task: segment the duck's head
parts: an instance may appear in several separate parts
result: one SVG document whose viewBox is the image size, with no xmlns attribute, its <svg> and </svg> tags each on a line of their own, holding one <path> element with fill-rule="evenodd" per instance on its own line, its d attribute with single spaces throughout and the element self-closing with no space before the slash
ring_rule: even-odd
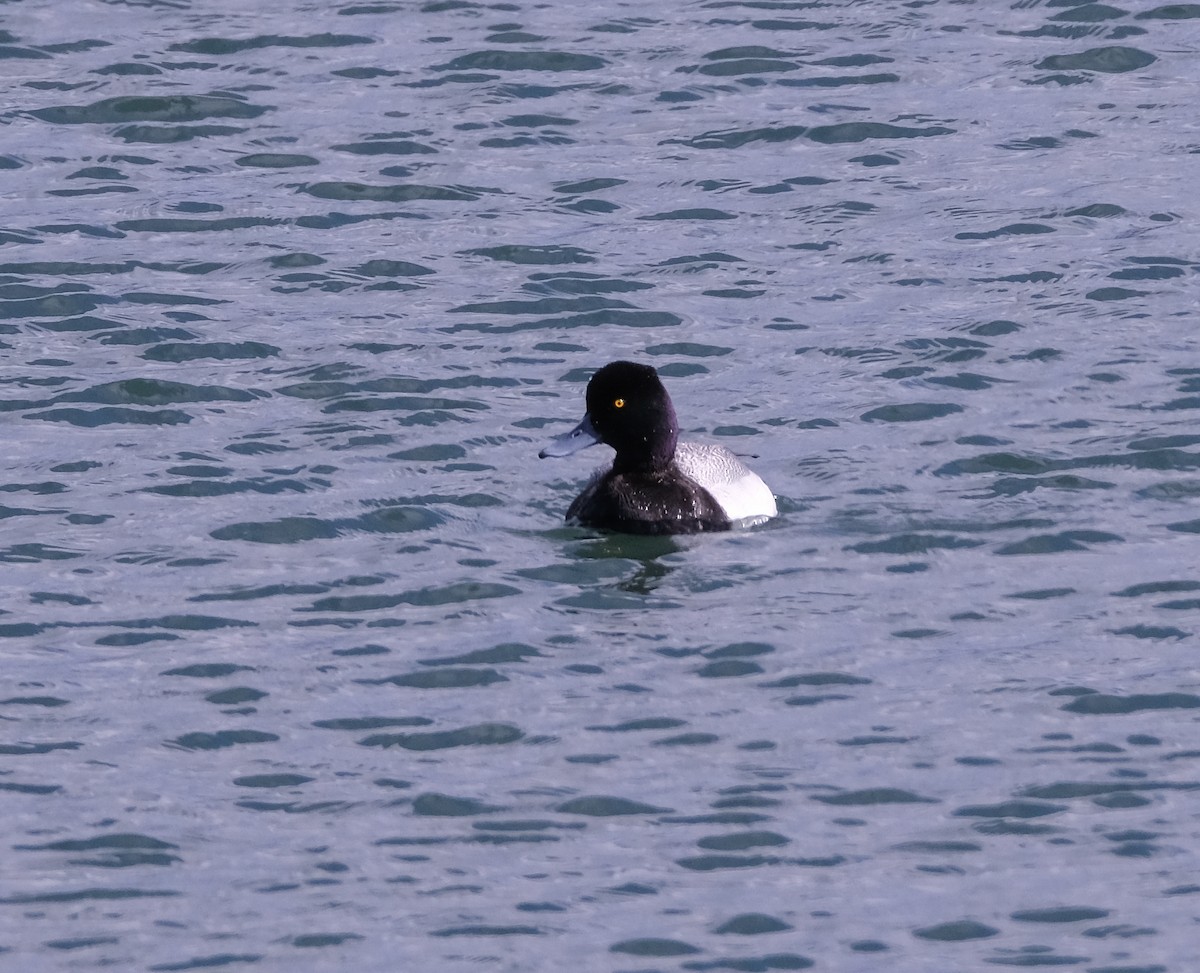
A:
<svg viewBox="0 0 1200 973">
<path fill-rule="evenodd" d="M 678 439 L 678 422 L 669 396 L 654 368 L 629 361 L 615 361 L 604 366 L 593 375 L 586 390 L 586 413 L 578 425 L 567 433 L 556 438 L 539 453 L 541 457 L 564 456 L 602 441 L 616 450 L 613 468 L 616 472 L 664 469 L 674 456 Z"/>
</svg>

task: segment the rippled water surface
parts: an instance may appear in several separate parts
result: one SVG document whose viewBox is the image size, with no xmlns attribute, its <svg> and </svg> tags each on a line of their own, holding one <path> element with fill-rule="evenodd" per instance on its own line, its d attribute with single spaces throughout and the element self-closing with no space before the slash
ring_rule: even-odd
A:
<svg viewBox="0 0 1200 973">
<path fill-rule="evenodd" d="M 5 459 L 1 481 L 0 961 L 15 970 L 718 970 L 941 971 L 1056 966 L 1106 973 L 1192 973 L 1200 918 L 1200 553 L 1200 344 L 1197 340 L 1200 5 L 1043 2 L 352 3 L 30 0 L 2 5 L 0 348 Z M 603 450 L 543 463 L 537 449 L 579 417 L 590 372 L 621 356 L 657 366 L 690 438 L 720 442 L 747 458 L 779 495 L 780 517 L 752 531 L 671 540 L 606 536 L 561 525 L 565 509 Z"/>
</svg>

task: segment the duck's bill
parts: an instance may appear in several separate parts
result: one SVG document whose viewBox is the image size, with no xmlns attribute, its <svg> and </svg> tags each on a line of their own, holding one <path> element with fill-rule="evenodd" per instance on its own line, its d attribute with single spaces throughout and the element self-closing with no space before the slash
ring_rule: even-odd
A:
<svg viewBox="0 0 1200 973">
<path fill-rule="evenodd" d="M 539 458 L 558 457 L 566 456 L 602 441 L 593 426 L 590 415 L 586 414 L 578 425 L 568 432 L 552 439 L 539 453 Z"/>
</svg>

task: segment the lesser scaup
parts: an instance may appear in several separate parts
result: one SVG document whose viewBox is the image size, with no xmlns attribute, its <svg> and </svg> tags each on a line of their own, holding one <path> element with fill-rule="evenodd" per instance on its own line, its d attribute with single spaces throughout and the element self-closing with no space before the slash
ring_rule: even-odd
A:
<svg viewBox="0 0 1200 973">
<path fill-rule="evenodd" d="M 775 498 L 764 482 L 723 446 L 678 442 L 678 423 L 671 399 L 653 367 L 625 361 L 614 361 L 597 370 L 587 386 L 585 416 L 575 428 L 551 441 L 538 456 L 564 456 L 602 441 L 617 451 L 611 468 L 601 468 L 567 510 L 567 523 L 637 534 L 672 534 L 727 530 L 735 524 L 757 524 L 777 514 Z"/>
</svg>

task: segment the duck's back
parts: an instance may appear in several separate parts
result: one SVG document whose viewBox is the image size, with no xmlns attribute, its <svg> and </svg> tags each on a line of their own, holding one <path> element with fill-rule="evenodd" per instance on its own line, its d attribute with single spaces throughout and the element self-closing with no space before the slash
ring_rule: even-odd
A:
<svg viewBox="0 0 1200 973">
<path fill-rule="evenodd" d="M 680 442 L 673 459 L 683 474 L 707 490 L 716 500 L 731 522 L 750 520 L 760 522 L 777 515 L 777 508 L 774 496 L 763 480 L 726 448 L 721 445 Z"/>
</svg>

